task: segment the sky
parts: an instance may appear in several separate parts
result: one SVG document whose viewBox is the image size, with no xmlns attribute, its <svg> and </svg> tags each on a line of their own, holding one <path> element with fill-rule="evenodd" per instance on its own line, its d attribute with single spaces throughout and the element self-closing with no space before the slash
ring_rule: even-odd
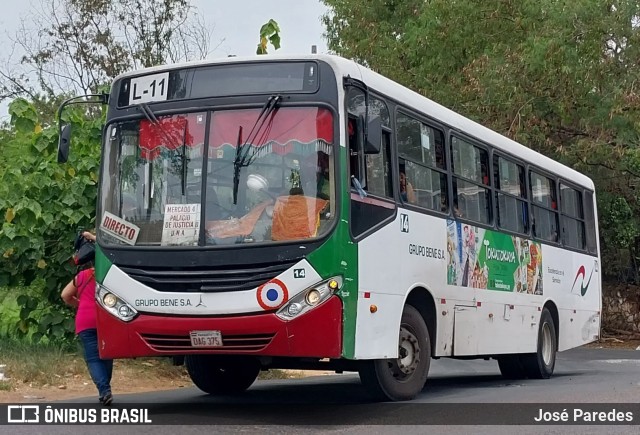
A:
<svg viewBox="0 0 640 435">
<path fill-rule="evenodd" d="M 274 0 L 267 2 L 263 0 L 191 0 L 191 4 L 196 7 L 209 26 L 213 28 L 212 34 L 211 47 L 218 47 L 208 58 L 217 58 L 232 55 L 242 56 L 254 54 L 258 43 L 260 27 L 270 19 L 274 19 L 280 26 L 281 47 L 276 53 L 283 54 L 304 54 L 311 53 L 311 46 L 316 44 L 318 53 L 327 53 L 327 49 L 321 17 L 328 9 L 318 0 Z M 3 6 L 0 16 L 0 65 L 6 65 L 12 52 L 12 41 L 22 19 L 28 23 L 29 13 L 48 0 L 24 0 L 20 1 L 0 0 Z M 7 105 L 0 103 L 0 119 L 7 119 Z M 19 58 L 18 53 L 13 53 L 13 62 L 17 62 Z M 273 53 L 273 47 L 269 44 L 268 52 Z"/>
</svg>

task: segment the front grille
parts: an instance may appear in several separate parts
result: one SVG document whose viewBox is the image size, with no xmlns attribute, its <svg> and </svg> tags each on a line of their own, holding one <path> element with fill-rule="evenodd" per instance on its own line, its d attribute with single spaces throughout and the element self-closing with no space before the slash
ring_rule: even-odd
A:
<svg viewBox="0 0 640 435">
<path fill-rule="evenodd" d="M 171 351 L 201 349 L 215 349 L 226 350 L 249 351 L 259 351 L 265 348 L 270 343 L 275 334 L 228 335 L 222 335 L 223 346 L 206 348 L 192 346 L 189 335 L 173 335 L 151 334 L 139 334 L 148 346 L 157 351 Z"/>
<path fill-rule="evenodd" d="M 147 267 L 143 268 L 121 267 L 121 270 L 132 278 L 158 291 L 165 292 L 224 292 L 249 290 L 257 287 L 274 278 L 295 264 L 294 262 L 230 266 L 219 268 L 193 269 L 181 270 L 165 268 L 157 268 Z"/>
</svg>

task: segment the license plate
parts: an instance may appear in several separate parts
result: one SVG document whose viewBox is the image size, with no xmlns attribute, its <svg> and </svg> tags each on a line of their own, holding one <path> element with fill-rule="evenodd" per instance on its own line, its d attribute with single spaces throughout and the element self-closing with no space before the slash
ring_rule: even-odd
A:
<svg viewBox="0 0 640 435">
<path fill-rule="evenodd" d="M 219 347 L 223 346 L 222 337 L 220 331 L 191 331 L 190 333 L 191 345 L 194 347 Z"/>
</svg>

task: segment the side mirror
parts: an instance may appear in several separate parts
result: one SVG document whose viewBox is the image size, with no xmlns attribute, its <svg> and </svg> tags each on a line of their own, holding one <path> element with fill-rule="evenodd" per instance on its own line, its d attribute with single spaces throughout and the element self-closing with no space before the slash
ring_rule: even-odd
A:
<svg viewBox="0 0 640 435">
<path fill-rule="evenodd" d="M 71 128 L 71 124 L 65 124 L 61 129 L 59 134 L 58 153 L 58 163 L 66 163 L 68 160 L 69 150 L 70 144 Z"/>
<path fill-rule="evenodd" d="M 365 139 L 365 146 L 364 150 L 365 154 L 376 154 L 380 153 L 381 148 L 382 134 L 382 121 L 379 116 L 375 116 L 370 119 L 367 128 L 367 136 Z"/>
</svg>

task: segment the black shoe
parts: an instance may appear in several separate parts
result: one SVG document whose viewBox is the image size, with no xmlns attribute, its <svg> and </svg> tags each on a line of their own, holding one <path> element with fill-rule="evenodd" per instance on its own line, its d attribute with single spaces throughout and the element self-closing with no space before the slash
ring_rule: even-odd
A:
<svg viewBox="0 0 640 435">
<path fill-rule="evenodd" d="M 112 394 L 111 393 L 107 393 L 105 396 L 100 398 L 100 400 L 104 406 L 109 406 L 112 404 L 113 400 Z"/>
</svg>

